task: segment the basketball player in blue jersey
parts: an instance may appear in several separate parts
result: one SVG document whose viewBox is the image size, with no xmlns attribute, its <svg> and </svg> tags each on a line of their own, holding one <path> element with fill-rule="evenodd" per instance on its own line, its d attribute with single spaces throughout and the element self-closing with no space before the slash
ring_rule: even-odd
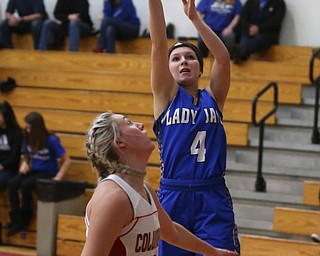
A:
<svg viewBox="0 0 320 256">
<path fill-rule="evenodd" d="M 94 120 L 87 133 L 86 142 L 87 155 L 99 178 L 99 182 L 90 201 L 87 206 L 85 220 L 87 238 L 81 256 L 157 256 L 160 237 L 169 242 L 188 250 L 207 256 L 236 256 L 237 253 L 216 248 L 198 238 L 182 226 L 173 222 L 161 206 L 155 192 L 152 187 L 143 181 L 146 174 L 146 166 L 154 146 L 142 124 L 132 122 L 125 116 L 108 111 L 100 115 Z"/>
<path fill-rule="evenodd" d="M 151 78 L 151 87 L 154 98 L 154 131 L 157 137 L 160 155 L 161 177 L 159 195 L 160 203 L 173 220 L 181 224 L 197 236 L 216 247 L 240 252 L 237 227 L 235 223 L 232 201 L 225 183 L 226 155 L 226 137 L 222 121 L 223 110 L 230 84 L 230 60 L 228 52 L 223 43 L 198 15 L 195 6 L 195 0 L 182 0 L 184 12 L 196 29 L 214 58 L 214 62 L 211 70 L 210 81 L 204 90 L 199 90 L 199 80 L 203 70 L 203 59 L 197 47 L 187 42 L 178 42 L 168 50 L 164 14 L 161 0 L 149 0 L 150 24 L 150 33 L 152 44 L 151 59 L 152 63 Z M 191 256 L 198 255 L 173 246 L 161 241 L 159 248 L 159 255 Z"/>
</svg>

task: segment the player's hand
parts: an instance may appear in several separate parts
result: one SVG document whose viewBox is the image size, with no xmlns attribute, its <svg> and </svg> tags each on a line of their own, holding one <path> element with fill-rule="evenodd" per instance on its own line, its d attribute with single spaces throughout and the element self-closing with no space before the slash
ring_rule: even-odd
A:
<svg viewBox="0 0 320 256">
<path fill-rule="evenodd" d="M 205 254 L 204 256 L 238 256 L 238 253 L 236 252 L 231 251 L 223 249 L 220 249 L 216 248 L 214 253 Z"/>
<path fill-rule="evenodd" d="M 182 0 L 184 11 L 187 17 L 191 20 L 193 20 L 199 18 L 198 14 L 196 10 L 195 4 L 195 0 Z"/>
</svg>

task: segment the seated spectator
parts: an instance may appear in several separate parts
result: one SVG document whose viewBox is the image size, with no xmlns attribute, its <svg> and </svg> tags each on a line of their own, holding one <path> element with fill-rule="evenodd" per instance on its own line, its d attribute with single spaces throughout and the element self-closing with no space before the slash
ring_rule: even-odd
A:
<svg viewBox="0 0 320 256">
<path fill-rule="evenodd" d="M 247 0 L 243 7 L 242 11 L 240 15 L 240 20 L 238 26 L 236 27 L 237 39 L 236 41 L 227 42 L 227 46 L 229 50 L 231 59 L 233 59 L 234 63 L 236 64 L 241 62 L 247 60 L 250 54 L 266 50 L 272 45 L 279 43 L 279 39 L 281 27 L 286 11 L 286 6 L 284 0 Z"/>
<path fill-rule="evenodd" d="M 101 52 L 114 53 L 116 52 L 115 45 L 115 40 L 121 40 L 125 39 L 136 38 L 139 36 L 140 26 L 140 20 L 137 16 L 135 7 L 131 0 L 105 0 L 103 10 L 103 17 L 100 28 L 100 33 L 99 38 L 98 45 L 94 52 Z"/>
<path fill-rule="evenodd" d="M 233 29 L 238 23 L 241 10 L 242 6 L 240 0 L 201 0 L 197 6 L 197 10 L 204 21 L 219 37 L 224 43 L 227 39 L 232 40 L 234 39 L 234 34 Z M 204 58 L 208 56 L 208 49 L 204 43 L 200 35 L 198 37 L 198 47 Z"/>
<path fill-rule="evenodd" d="M 6 187 L 9 180 L 17 174 L 19 167 L 20 157 L 21 151 L 21 147 L 23 136 L 22 130 L 19 125 L 17 121 L 13 110 L 9 102 L 4 101 L 0 103 L 0 190 L 2 190 Z"/>
<path fill-rule="evenodd" d="M 22 147 L 22 160 L 18 174 L 9 181 L 8 188 L 8 192 L 11 211 L 10 215 L 11 219 L 11 222 L 8 227 L 7 234 L 9 236 L 13 235 L 27 228 L 33 216 L 33 192 L 37 187 L 37 179 L 50 179 L 61 180 L 70 164 L 70 159 L 60 141 L 58 137 L 48 132 L 43 118 L 41 114 L 37 112 L 30 112 L 25 118 L 25 136 Z M 21 205 L 20 202 L 19 191 L 21 194 Z"/>
<path fill-rule="evenodd" d="M 34 46 L 34 49 L 37 49 L 39 42 L 40 36 L 43 20 L 47 18 L 47 15 L 43 1 L 44 0 L 26 0 L 22 1 L 16 0 L 9 0 L 6 8 L 5 15 L 5 20 L 1 23 L 0 28 L 0 43 L 1 47 L 6 48 L 13 48 L 12 41 L 12 32 L 21 34 L 28 33 L 32 33 Z"/>
<path fill-rule="evenodd" d="M 42 30 L 41 35 L 40 43 L 38 49 L 41 50 L 47 50 L 53 45 L 64 40 L 67 35 L 69 39 L 69 51 L 75 52 L 79 50 L 78 49 L 80 37 L 84 36 L 88 36 L 92 34 L 93 30 L 93 24 L 91 19 L 89 15 L 89 5 L 88 0 L 58 0 L 55 6 L 54 13 L 54 19 L 48 19 L 44 22 Z"/>
</svg>

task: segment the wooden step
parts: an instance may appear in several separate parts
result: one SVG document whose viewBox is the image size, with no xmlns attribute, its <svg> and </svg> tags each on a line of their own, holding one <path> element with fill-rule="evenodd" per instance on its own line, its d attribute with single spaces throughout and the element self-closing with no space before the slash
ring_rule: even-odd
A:
<svg viewBox="0 0 320 256">
<path fill-rule="evenodd" d="M 44 70 L 41 72 L 22 69 L 7 69 L 9 68 L 0 70 L 0 79 L 4 80 L 8 77 L 14 77 L 19 87 L 52 88 L 86 90 L 92 90 L 104 92 L 121 92 L 146 93 L 151 95 L 150 82 L 149 76 L 141 75 L 124 75 L 102 74 L 97 72 L 96 74 L 87 74 L 73 71 L 67 72 L 63 72 L 48 70 Z M 239 99 L 252 101 L 253 97 L 265 86 L 269 83 L 265 81 L 244 81 L 232 80 L 231 83 L 228 99 Z M 278 84 L 279 94 L 279 103 L 300 104 L 301 102 L 302 84 L 298 83 L 283 83 Z M 262 99 L 266 101 L 273 101 L 273 96 L 271 91 L 267 93 Z M 209 78 L 201 79 L 200 88 L 204 88 L 209 82 Z"/>
<path fill-rule="evenodd" d="M 91 112 L 59 110 L 43 109 L 28 107 L 22 107 L 16 106 L 14 110 L 17 117 L 18 121 L 23 128 L 24 124 L 24 118 L 29 112 L 34 111 L 40 111 L 46 121 L 46 125 L 49 130 L 55 132 L 82 134 L 83 135 L 85 134 L 94 118 L 101 113 L 95 112 Z M 228 140 L 228 144 L 233 145 L 247 145 L 248 131 L 248 124 L 242 123 L 229 122 L 225 122 L 224 124 Z M 132 121 L 143 123 L 144 127 L 147 131 L 150 138 L 155 139 L 155 135 L 152 129 L 154 119 L 150 116 L 132 115 L 127 115 Z"/>
<path fill-rule="evenodd" d="M 65 90 L 61 94 L 61 90 L 37 89 L 23 87 L 25 88 L 17 88 L 13 91 L 7 94 L 0 94 L 0 100 L 6 100 L 10 102 L 13 107 L 26 107 L 42 109 L 66 110 L 94 112 L 103 112 L 107 110 L 112 110 L 113 112 L 128 115 L 138 115 L 153 116 L 153 98 L 151 95 L 127 93 L 98 93 L 86 91 Z M 227 100 L 224 111 L 224 120 L 227 121 L 242 122 L 251 123 L 252 102 L 244 100 Z M 268 112 L 272 109 L 272 102 L 261 102 L 257 111 L 258 119 Z M 275 123 L 275 117 L 268 119 L 268 123 Z"/>
<path fill-rule="evenodd" d="M 268 49 L 268 50 L 253 54 L 250 56 L 250 60 L 254 60 L 276 62 L 302 63 L 309 63 L 310 58 L 312 53 L 313 47 L 304 46 L 282 45 L 274 45 Z M 151 52 L 151 42 L 150 38 L 136 38 L 130 40 L 118 41 L 116 43 L 116 49 L 117 53 L 132 54 L 149 55 Z M 13 44 L 16 49 L 24 49 L 33 50 L 33 42 L 32 38 L 30 34 L 25 34 L 21 35 L 17 34 L 13 34 Z M 79 52 L 91 52 L 96 47 L 97 43 L 97 36 L 93 36 L 85 37 L 80 39 L 79 46 Z M 62 46 L 60 50 L 68 51 L 68 40 L 66 40 Z M 168 47 L 172 46 L 178 39 L 168 39 Z M 197 45 L 197 41 L 194 39 L 188 41 L 196 45 Z"/>
<path fill-rule="evenodd" d="M 144 55 L 137 56 L 133 54 L 105 54 L 101 55 L 84 53 L 77 53 L 50 51 L 44 52 L 16 50 L 1 50 L 0 57 L 7 60 L 0 64 L 0 68 L 15 68 L 19 67 L 28 70 L 43 70 L 47 69 L 63 72 L 62 70 L 82 72 L 86 74 L 99 71 L 106 74 L 118 74 L 145 75 L 150 76 L 151 62 L 150 56 Z M 309 78 L 309 64 L 286 63 L 261 61 L 247 61 L 237 65 L 232 64 L 231 73 L 232 79 L 240 80 L 253 81 L 257 80 L 264 81 L 289 82 L 306 84 L 310 83 Z M 204 62 L 204 69 L 203 78 L 209 77 L 211 66 L 214 60 L 207 58 Z M 319 73 L 320 65 L 314 71 Z"/>
<path fill-rule="evenodd" d="M 84 217 L 67 215 L 59 215 L 58 218 L 57 232 L 56 249 L 57 256 L 66 256 L 64 255 L 73 256 L 78 256 L 81 254 L 84 243 L 86 238 L 85 235 L 86 230 L 84 221 Z"/>
<path fill-rule="evenodd" d="M 292 234 L 305 235 L 309 236 L 313 233 L 320 234 L 320 211 L 295 209 L 276 207 L 274 210 L 273 231 L 280 232 Z"/>
<path fill-rule="evenodd" d="M 320 181 L 304 181 L 304 187 L 303 202 L 304 204 L 309 205 L 320 206 Z"/>
<path fill-rule="evenodd" d="M 241 239 L 241 256 L 289 256 L 287 255 L 294 256 L 320 256 L 320 248 L 319 244 L 310 242 L 276 238 L 260 236 L 248 235 L 243 235 Z"/>
</svg>

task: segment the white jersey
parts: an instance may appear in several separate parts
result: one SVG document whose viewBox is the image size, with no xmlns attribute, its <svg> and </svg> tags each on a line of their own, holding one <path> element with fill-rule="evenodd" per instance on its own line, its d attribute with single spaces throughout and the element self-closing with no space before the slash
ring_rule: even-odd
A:
<svg viewBox="0 0 320 256">
<path fill-rule="evenodd" d="M 106 180 L 112 180 L 118 184 L 127 194 L 132 205 L 134 214 L 132 222 L 126 227 L 122 228 L 121 233 L 114 243 L 109 256 L 158 256 L 158 246 L 160 238 L 160 226 L 158 216 L 158 212 L 152 196 L 146 185 L 145 188 L 150 202 L 146 201 L 142 196 L 120 177 L 115 175 L 109 175 L 108 177 L 102 180 L 102 182 Z M 90 227 L 89 220 L 86 213 L 85 219 L 86 229 L 86 235 Z"/>
</svg>

